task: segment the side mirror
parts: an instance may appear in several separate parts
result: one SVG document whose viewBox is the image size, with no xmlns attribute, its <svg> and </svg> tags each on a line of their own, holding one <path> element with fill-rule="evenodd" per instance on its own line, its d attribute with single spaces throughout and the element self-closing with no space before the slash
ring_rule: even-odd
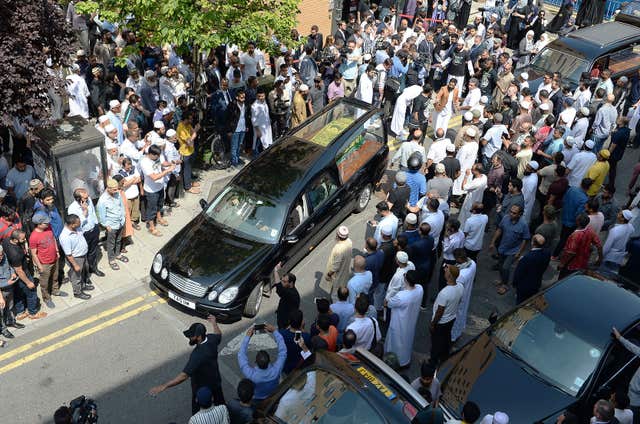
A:
<svg viewBox="0 0 640 424">
<path fill-rule="evenodd" d="M 286 243 L 293 244 L 297 243 L 299 240 L 298 236 L 294 235 L 295 234 L 292 234 L 285 236 L 284 240 Z"/>
<path fill-rule="evenodd" d="M 202 209 L 202 210 L 206 210 L 208 206 L 208 204 L 206 200 L 204 199 L 200 199 L 199 202 L 199 204 Z"/>
</svg>

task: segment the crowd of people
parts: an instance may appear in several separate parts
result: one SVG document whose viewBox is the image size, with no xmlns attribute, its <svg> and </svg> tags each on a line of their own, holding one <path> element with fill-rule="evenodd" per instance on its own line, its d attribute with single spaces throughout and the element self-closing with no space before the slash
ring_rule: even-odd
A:
<svg viewBox="0 0 640 424">
<path fill-rule="evenodd" d="M 192 378 L 194 422 L 246 422 L 255 403 L 272 394 L 282 376 L 305 364 L 318 349 L 347 353 L 361 347 L 384 357 L 401 372 L 411 364 L 416 327 L 432 299 L 429 323 L 431 351 L 413 385 L 434 403 L 416 416 L 416 422 L 442 422 L 436 370 L 464 331 L 480 254 L 494 259 L 495 289 L 500 296 L 514 289 L 518 303 L 538 293 L 551 263 L 560 277 L 591 268 L 610 273 L 622 272 L 628 256 L 640 253 L 640 213 L 634 180 L 626 187 L 630 201 L 621 206 L 615 201 L 617 165 L 640 140 L 640 73 L 613 81 L 608 68 L 586 73 L 574 90 L 560 73 L 547 73 L 537 89 L 530 89 L 526 67 L 555 34 L 564 35 L 578 27 L 601 22 L 604 9 L 582 1 L 577 24 L 572 16 L 575 0 L 564 1 L 558 14 L 549 23 L 540 2 L 529 0 L 489 1 L 470 19 L 470 1 L 411 1 L 399 16 L 393 1 L 374 4 L 361 0 L 356 12 L 325 38 L 315 25 L 298 49 L 281 48 L 279 55 L 268 57 L 251 42 L 245 46 L 225 45 L 205 56 L 206 117 L 224 138 L 232 167 L 239 168 L 287 130 L 300 124 L 331 102 L 349 96 L 385 109 L 389 132 L 403 142 L 391 161 L 399 166 L 378 210 L 360 255 L 353 257 L 348 227 L 339 227 L 324 277 L 332 286 L 330 297 L 316 299 L 317 317 L 306 332 L 294 275 L 275 275 L 278 296 L 277 326 L 267 325 L 279 348 L 273 361 L 266 351 L 259 351 L 254 366 L 245 354 L 255 328 L 249 329 L 237 355 L 244 378 L 238 386 L 238 399 L 225 404 L 216 360 L 221 331 L 212 317 L 213 335 L 201 323 L 184 332 L 196 349 L 184 371 L 171 381 L 150 390 L 153 395 Z M 59 288 L 66 262 L 75 297 L 89 299 L 90 273 L 102 274 L 96 263 L 99 227 L 106 229 L 108 265 L 115 271 L 125 261 L 126 239 L 144 221 L 150 234 L 161 236 L 158 226 L 168 226 L 163 210 L 176 206 L 180 189 L 198 195 L 199 183 L 193 179 L 192 167 L 203 147 L 197 143 L 200 127 L 187 103 L 196 81 L 191 61 L 176 54 L 171 46 L 138 46 L 135 32 L 75 13 L 71 2 L 68 17 L 83 44 L 67 77 L 70 115 L 97 120 L 96 128 L 105 135 L 109 178 L 95 209 L 82 185 L 73 187 L 75 199 L 63 221 L 55 206 L 55 193 L 44 187 L 24 158 L 16 155 L 2 185 L 8 192 L 0 212 L 4 256 L 0 262 L 2 334 L 11 338 L 8 326 L 20 327 L 19 319 L 46 317 L 39 305 L 33 273 L 37 270 L 43 303 L 52 308 L 51 296 L 63 295 Z M 630 388 L 596 404 L 595 421 L 629 423 L 626 406 L 638 411 Z M 466 424 L 481 418 L 480 407 L 469 401 L 463 411 Z M 508 423 L 508 414 L 493 411 L 480 422 Z M 126 56 L 126 67 L 117 60 L 129 46 L 137 46 L 140 53 Z M 260 83 L 269 72 L 275 77 L 270 92 Z M 450 123 L 459 114 L 463 124 L 457 132 Z M 563 422 L 573 422 L 569 412 Z"/>
</svg>

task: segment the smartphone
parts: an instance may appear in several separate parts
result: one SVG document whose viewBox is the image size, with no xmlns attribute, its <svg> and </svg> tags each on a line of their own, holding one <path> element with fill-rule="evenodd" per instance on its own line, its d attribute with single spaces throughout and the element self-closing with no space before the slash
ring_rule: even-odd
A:
<svg viewBox="0 0 640 424">
<path fill-rule="evenodd" d="M 294 336 L 294 341 L 297 342 L 302 338 L 302 332 L 300 331 L 295 331 Z"/>
<path fill-rule="evenodd" d="M 254 333 L 264 333 L 265 331 L 265 325 L 264 323 L 262 324 L 254 324 Z"/>
</svg>

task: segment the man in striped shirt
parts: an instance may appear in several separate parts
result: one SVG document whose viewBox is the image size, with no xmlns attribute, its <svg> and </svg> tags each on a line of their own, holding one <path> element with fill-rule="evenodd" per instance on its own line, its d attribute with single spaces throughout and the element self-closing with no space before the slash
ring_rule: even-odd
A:
<svg viewBox="0 0 640 424">
<path fill-rule="evenodd" d="M 196 401 L 201 409 L 191 417 L 188 424 L 230 424 L 229 414 L 227 408 L 224 404 L 220 405 L 213 405 L 213 395 L 211 389 L 208 387 L 204 386 L 199 388 L 196 394 Z"/>
</svg>

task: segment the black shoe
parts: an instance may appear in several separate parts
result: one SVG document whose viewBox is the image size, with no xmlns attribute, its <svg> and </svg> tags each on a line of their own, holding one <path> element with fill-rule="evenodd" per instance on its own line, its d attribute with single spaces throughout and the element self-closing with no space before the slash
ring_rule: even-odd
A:
<svg viewBox="0 0 640 424">
<path fill-rule="evenodd" d="M 49 299 L 45 301 L 44 302 L 47 307 L 47 308 L 51 309 L 55 308 L 55 305 L 51 299 Z"/>
<path fill-rule="evenodd" d="M 15 337 L 6 327 L 0 334 L 6 338 L 9 339 L 13 339 Z"/>
<path fill-rule="evenodd" d="M 91 295 L 83 292 L 79 292 L 81 293 L 74 294 L 74 297 L 82 300 L 87 300 L 91 298 Z"/>
<path fill-rule="evenodd" d="M 88 283 L 83 286 L 83 290 L 90 291 L 95 289 L 95 286 L 93 284 L 89 283 Z"/>
<path fill-rule="evenodd" d="M 169 202 L 168 206 L 174 208 L 180 207 L 178 206 L 180 205 L 176 202 L 174 201 L 170 203 Z"/>
<path fill-rule="evenodd" d="M 12 327 L 17 329 L 21 329 L 25 328 L 25 325 L 16 321 L 17 322 L 15 322 L 11 324 L 7 324 L 8 327 Z"/>
<path fill-rule="evenodd" d="M 99 277 L 104 277 L 105 275 L 105 273 L 98 269 L 97 269 L 93 271 L 93 274 Z"/>
<path fill-rule="evenodd" d="M 62 291 L 57 291 L 59 292 L 52 293 L 52 296 L 65 297 L 68 295 L 66 292 Z"/>
</svg>

